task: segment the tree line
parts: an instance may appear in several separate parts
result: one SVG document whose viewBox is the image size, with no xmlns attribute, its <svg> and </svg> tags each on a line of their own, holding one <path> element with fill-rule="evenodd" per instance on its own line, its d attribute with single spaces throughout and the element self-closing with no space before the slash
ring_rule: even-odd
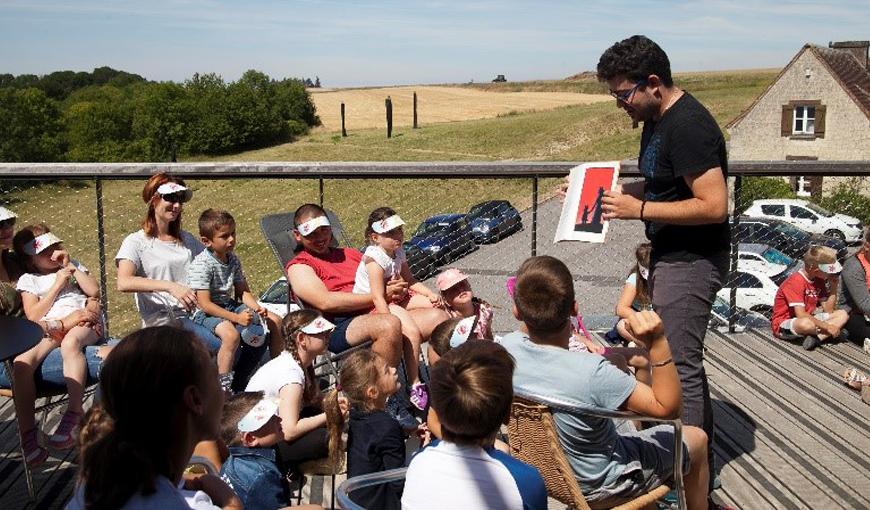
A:
<svg viewBox="0 0 870 510">
<path fill-rule="evenodd" d="M 13 162 L 71 161 L 75 162 L 166 161 L 185 155 L 216 155 L 272 145 L 293 140 L 321 122 L 303 80 L 289 79 L 276 80 L 259 71 L 249 70 L 237 81 L 227 83 L 217 74 L 196 74 L 182 83 L 149 81 L 137 75 L 102 67 L 90 73 L 63 71 L 41 76 L 0 74 L 0 161 Z"/>
</svg>

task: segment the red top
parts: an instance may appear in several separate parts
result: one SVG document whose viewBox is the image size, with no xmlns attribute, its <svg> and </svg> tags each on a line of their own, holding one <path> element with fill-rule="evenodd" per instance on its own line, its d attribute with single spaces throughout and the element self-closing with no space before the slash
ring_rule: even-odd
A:
<svg viewBox="0 0 870 510">
<path fill-rule="evenodd" d="M 323 257 L 304 251 L 300 252 L 288 262 L 285 268 L 285 274 L 291 265 L 301 264 L 309 266 L 330 292 L 352 292 L 354 286 L 356 271 L 362 259 L 362 253 L 355 249 L 343 248 L 330 248 L 329 253 Z M 366 309 L 359 312 L 366 312 Z"/>
<path fill-rule="evenodd" d="M 827 300 L 828 294 L 825 280 L 818 278 L 811 280 L 800 270 L 789 276 L 780 286 L 775 296 L 771 324 L 774 334 L 778 336 L 781 323 L 788 319 L 795 317 L 793 306 L 803 306 L 807 313 L 813 314 L 820 300 Z"/>
</svg>

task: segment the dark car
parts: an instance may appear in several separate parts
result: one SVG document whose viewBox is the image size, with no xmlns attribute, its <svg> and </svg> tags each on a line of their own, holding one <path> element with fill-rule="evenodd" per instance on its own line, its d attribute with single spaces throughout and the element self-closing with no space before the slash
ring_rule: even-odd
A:
<svg viewBox="0 0 870 510">
<path fill-rule="evenodd" d="M 443 214 L 429 217 L 421 223 L 409 242 L 414 245 L 435 259 L 437 264 L 443 264 L 456 259 L 476 249 L 473 234 L 464 214 Z"/>
<path fill-rule="evenodd" d="M 405 242 L 403 246 L 410 271 L 414 278 L 422 281 L 435 274 L 437 268 L 436 259 L 426 252 L 409 242 Z"/>
<path fill-rule="evenodd" d="M 467 220 L 471 227 L 475 242 L 479 244 L 494 242 L 523 228 L 522 220 L 519 212 L 507 200 L 492 200 L 475 205 L 468 211 Z"/>
<path fill-rule="evenodd" d="M 801 260 L 810 245 L 820 245 L 829 247 L 837 251 L 837 258 L 842 261 L 848 256 L 846 244 L 841 240 L 822 235 L 808 233 L 786 222 L 772 219 L 740 216 L 738 226 L 732 225 L 732 236 L 738 243 L 757 243 L 766 244 L 784 253 L 792 258 Z"/>
</svg>

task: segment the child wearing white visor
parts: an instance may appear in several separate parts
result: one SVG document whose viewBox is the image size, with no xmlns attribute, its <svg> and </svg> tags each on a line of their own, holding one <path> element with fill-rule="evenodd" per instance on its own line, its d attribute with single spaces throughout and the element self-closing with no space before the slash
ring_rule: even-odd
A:
<svg viewBox="0 0 870 510">
<path fill-rule="evenodd" d="M 780 285 L 774 300 L 771 324 L 774 336 L 786 340 L 803 340 L 803 349 L 812 351 L 823 342 L 836 338 L 846 338 L 849 334 L 843 327 L 848 320 L 848 314 L 845 310 L 837 309 L 837 304 L 841 266 L 833 249 L 822 246 L 811 246 L 803 258 L 804 267 L 791 275 Z"/>
<path fill-rule="evenodd" d="M 65 254 L 62 242 L 45 224 L 24 226 L 14 237 L 13 243 L 16 253 L 25 266 L 26 271 L 17 282 L 26 316 L 32 321 L 48 321 L 50 330 L 62 332 L 63 328 L 50 327 L 53 321 L 58 321 L 73 312 L 83 310 L 100 311 L 99 295 L 100 291 L 98 282 L 89 273 L 86 267 L 73 260 L 64 265 Z M 102 325 L 98 323 L 76 325 L 60 338 L 43 338 L 36 346 L 17 357 L 14 363 L 28 366 L 35 369 L 53 349 L 60 347 L 63 360 L 63 372 L 69 396 L 69 405 L 54 433 L 48 439 L 48 445 L 57 449 L 70 449 L 75 443 L 74 430 L 83 414 L 82 401 L 87 366 L 82 347 L 96 343 L 102 333 Z M 22 444 L 27 463 L 33 467 L 46 459 L 47 453 L 36 441 L 36 427 L 22 433 Z M 16 393 L 35 392 L 33 377 L 16 377 L 12 374 Z"/>
<path fill-rule="evenodd" d="M 289 498 L 284 489 L 282 476 L 276 462 L 276 451 L 274 447 L 283 439 L 281 420 L 278 414 L 278 401 L 264 397 L 262 392 L 242 392 L 228 399 L 224 405 L 223 416 L 221 424 L 221 437 L 229 448 L 230 455 L 222 465 L 220 472 L 222 479 L 227 482 L 236 493 L 246 508 L 282 508 L 288 505 Z"/>
<path fill-rule="evenodd" d="M 425 385 L 420 381 L 418 364 L 422 334 L 418 326 L 407 311 L 419 308 L 429 308 L 442 304 L 440 295 L 415 279 L 411 273 L 402 245 L 404 240 L 403 226 L 405 222 L 390 207 L 382 207 L 374 210 L 369 216 L 365 235 L 368 246 L 357 270 L 353 292 L 357 294 L 371 294 L 375 307 L 374 311 L 380 313 L 390 313 L 398 317 L 401 322 L 403 338 L 403 357 L 410 387 L 409 392 L 411 403 L 420 410 L 425 409 L 428 401 L 428 395 Z M 386 283 L 397 278 L 408 282 L 409 292 L 401 301 L 387 302 Z"/>
</svg>

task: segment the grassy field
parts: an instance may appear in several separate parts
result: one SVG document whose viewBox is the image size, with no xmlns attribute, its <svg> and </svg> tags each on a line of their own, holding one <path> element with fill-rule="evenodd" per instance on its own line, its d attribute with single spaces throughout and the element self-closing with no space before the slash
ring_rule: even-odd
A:
<svg viewBox="0 0 870 510">
<path fill-rule="evenodd" d="M 632 130 L 628 117 L 609 102 L 561 107 L 550 110 L 506 115 L 500 117 L 427 125 L 415 130 L 399 126 L 389 141 L 381 129 L 353 130 L 347 139 L 330 132 L 318 132 L 292 143 L 220 158 L 237 161 L 432 161 L 455 160 L 541 160 L 584 161 L 622 159 L 636 156 L 640 130 Z M 521 209 L 531 204 L 531 181 L 524 179 L 423 179 L 375 180 L 350 179 L 325 182 L 325 205 L 336 211 L 356 244 L 361 244 L 365 218 L 371 209 L 385 204 L 396 208 L 409 224 L 410 233 L 423 218 L 436 213 L 467 211 L 472 204 L 488 199 L 505 198 Z M 190 183 L 195 191 L 194 200 L 186 206 L 184 226 L 195 233 L 198 213 L 209 206 L 229 209 L 236 218 L 240 239 L 237 249 L 254 292 L 260 292 L 281 273 L 260 234 L 257 220 L 265 214 L 292 210 L 302 203 L 318 200 L 317 181 L 308 179 L 276 179 L 272 180 L 197 180 Z M 98 273 L 99 261 L 93 184 L 89 182 L 64 182 L 14 189 L 0 198 L 0 202 L 19 213 L 19 225 L 40 221 L 46 221 L 66 242 L 73 256 Z M 131 296 L 116 293 L 113 258 L 125 235 L 138 229 L 145 209 L 141 199 L 141 180 L 104 182 L 104 201 L 111 332 L 118 336 L 139 325 Z M 677 83 L 693 93 L 710 109 L 722 127 L 747 107 L 775 76 L 776 71 L 742 71 L 730 73 L 695 73 L 677 76 Z M 473 86 L 490 92 L 566 92 L 568 87 L 591 87 L 589 80 L 567 82 L 536 82 Z M 552 183 L 542 183 L 542 194 L 552 188 Z"/>
</svg>

